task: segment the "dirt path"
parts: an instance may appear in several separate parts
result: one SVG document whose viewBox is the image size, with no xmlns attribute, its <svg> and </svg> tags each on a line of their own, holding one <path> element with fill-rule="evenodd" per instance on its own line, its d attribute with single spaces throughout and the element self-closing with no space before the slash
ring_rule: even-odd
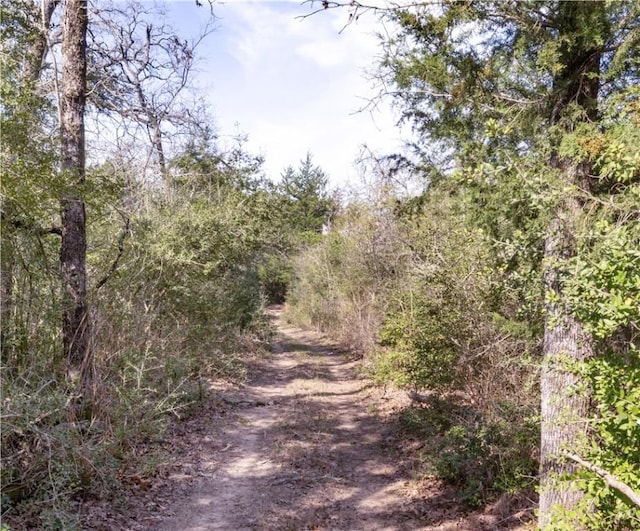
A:
<svg viewBox="0 0 640 531">
<path fill-rule="evenodd" d="M 224 394 L 223 401 L 233 406 L 236 417 L 214 435 L 210 434 L 209 451 L 202 454 L 195 468 L 210 471 L 196 483 L 173 517 L 153 528 L 168 531 L 182 530 L 325 529 L 371 530 L 418 529 L 423 527 L 412 514 L 403 514 L 407 504 L 407 480 L 400 471 L 394 449 L 389 444 L 385 427 L 367 399 L 368 392 L 357 372 L 358 363 L 329 345 L 321 343 L 316 335 L 285 325 L 279 308 L 272 311 L 279 333 L 272 358 L 261 367 L 260 374 L 245 388 Z"/>
<path fill-rule="evenodd" d="M 272 530 L 394 530 L 471 531 L 501 529 L 528 529 L 513 518 L 514 510 L 496 505 L 474 513 L 465 513 L 452 490 L 432 479 L 416 480 L 414 467 L 418 450 L 426 441 L 412 440 L 399 432 L 396 412 L 408 403 L 405 393 L 391 394 L 370 386 L 358 373 L 360 363 L 320 336 L 285 324 L 280 307 L 269 311 L 278 331 L 272 355 L 254 364 L 248 385 L 213 390 L 212 397 L 190 419 L 175 424 L 165 443 L 174 460 L 163 477 L 138 484 L 127 504 L 119 511 L 105 507 L 92 507 L 94 525 L 86 529 L 139 531 Z"/>
</svg>

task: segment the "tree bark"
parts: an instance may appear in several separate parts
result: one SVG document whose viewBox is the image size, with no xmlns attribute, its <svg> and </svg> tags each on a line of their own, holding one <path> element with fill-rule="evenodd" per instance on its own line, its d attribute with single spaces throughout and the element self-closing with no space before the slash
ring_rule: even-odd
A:
<svg viewBox="0 0 640 531">
<path fill-rule="evenodd" d="M 83 391 L 87 390 L 92 368 L 91 339 L 87 293 L 86 254 L 86 218 L 84 202 L 82 196 L 85 179 L 85 137 L 84 124 L 86 81 L 86 37 L 88 18 L 86 0 L 65 0 L 62 21 L 62 72 L 60 106 L 61 168 L 67 180 L 66 192 L 61 199 L 62 227 L 62 240 L 60 258 L 64 299 L 62 313 L 62 330 L 64 351 L 70 376 L 81 378 Z"/>
<path fill-rule="evenodd" d="M 568 448 L 574 448 L 585 441 L 589 408 L 589 395 L 575 371 L 575 364 L 593 356 L 593 341 L 576 318 L 570 314 L 564 303 L 562 292 L 562 263 L 576 254 L 574 224 L 579 214 L 579 206 L 574 198 L 568 198 L 557 211 L 545 242 L 545 257 L 547 264 L 544 280 L 547 292 L 546 316 L 543 348 L 544 356 L 541 378 L 541 428 L 539 526 L 543 530 L 549 528 L 554 508 L 569 511 L 574 510 L 583 498 L 583 493 L 576 488 L 572 476 L 577 467 L 562 457 L 562 452 Z"/>
<path fill-rule="evenodd" d="M 566 262 L 577 255 L 577 224 L 582 211 L 582 205 L 576 190 L 589 191 L 590 164 L 559 157 L 555 153 L 550 160 L 550 167 L 560 172 L 565 186 L 564 197 L 555 211 L 546 236 L 544 280 L 547 300 L 543 349 L 544 358 L 541 379 L 541 429 L 539 526 L 541 530 L 550 529 L 554 510 L 569 512 L 577 508 L 584 496 L 572 477 L 577 465 L 561 455 L 565 450 L 572 450 L 586 441 L 587 423 L 590 400 L 588 389 L 576 371 L 576 365 L 594 356 L 593 340 L 567 306 L 563 284 Z M 598 119 L 597 101 L 600 84 L 600 66 L 602 42 L 598 42 L 598 32 L 608 27 L 603 2 L 577 2 L 563 1 L 558 4 L 556 20 L 561 39 L 560 62 L 563 66 L 554 80 L 554 103 L 550 116 L 550 126 L 559 126 L 569 105 L 576 105 L 583 112 L 582 116 L 568 121 L 567 127 L 579 120 L 593 121 Z M 600 27 L 594 26 L 590 38 L 584 37 L 584 29 L 579 26 L 588 20 L 592 24 L 599 20 Z"/>
</svg>

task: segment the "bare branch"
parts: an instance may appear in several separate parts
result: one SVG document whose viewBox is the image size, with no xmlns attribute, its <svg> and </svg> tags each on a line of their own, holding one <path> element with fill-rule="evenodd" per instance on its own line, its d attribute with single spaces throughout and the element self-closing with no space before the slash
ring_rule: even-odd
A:
<svg viewBox="0 0 640 531">
<path fill-rule="evenodd" d="M 584 459 L 577 455 L 564 450 L 563 455 L 568 458 L 579 464 L 585 468 L 601 477 L 608 485 L 623 494 L 633 503 L 640 508 L 640 494 L 635 491 L 629 486 L 602 468 Z"/>
<path fill-rule="evenodd" d="M 167 127 L 175 129 L 187 124 L 191 118 L 188 113 L 189 106 L 184 100 L 184 92 L 190 89 L 191 75 L 197 59 L 196 49 L 214 29 L 213 18 L 209 19 L 199 33 L 192 39 L 181 38 L 163 19 L 162 15 L 135 1 L 128 1 L 123 8 L 114 4 L 107 9 L 98 10 L 94 15 L 95 33 L 91 41 L 91 86 L 89 94 L 97 112 L 120 122 L 125 131 L 142 127 L 148 139 L 149 153 L 161 175 L 166 173 L 165 143 L 167 138 Z"/>
<path fill-rule="evenodd" d="M 118 240 L 118 252 L 108 271 L 104 277 L 97 283 L 95 289 L 96 291 L 103 287 L 116 271 L 120 260 L 123 255 L 124 251 L 124 243 L 127 237 L 130 233 L 130 219 L 120 212 L 119 213 L 123 218 L 124 222 L 124 226 L 122 231 Z"/>
<path fill-rule="evenodd" d="M 368 12 L 383 14 L 387 14 L 414 8 L 423 8 L 441 4 L 441 0 L 430 0 L 402 3 L 385 1 L 380 5 L 369 4 L 360 2 L 355 0 L 345 1 L 309 0 L 305 0 L 302 4 L 309 4 L 312 10 L 310 13 L 296 17 L 298 19 L 303 20 L 324 11 L 334 9 L 347 9 L 349 13 L 348 21 L 340 31 L 341 32 L 348 26 L 359 19 L 362 15 Z M 319 8 L 313 8 L 317 4 L 321 4 Z"/>
</svg>

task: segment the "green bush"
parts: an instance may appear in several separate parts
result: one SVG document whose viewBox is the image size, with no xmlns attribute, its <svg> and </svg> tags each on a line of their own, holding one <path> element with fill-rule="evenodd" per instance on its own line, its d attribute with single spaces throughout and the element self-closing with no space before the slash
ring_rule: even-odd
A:
<svg viewBox="0 0 640 531">
<path fill-rule="evenodd" d="M 290 314 L 304 324 L 317 326 L 362 349 L 370 375 L 375 383 L 413 390 L 429 390 L 430 408 L 410 408 L 401 414 L 404 424 L 427 441 L 423 455 L 429 472 L 460 487 L 463 500 L 474 507 L 502 492 L 532 491 L 537 472 L 536 462 L 538 397 L 535 362 L 540 347 L 528 321 L 521 317 L 519 300 L 523 282 L 516 289 L 503 270 L 495 272 L 497 258 L 493 242 L 468 219 L 467 196 L 436 188 L 419 198 L 406 200 L 383 194 L 371 205 L 351 204 L 335 221 L 334 230 L 317 244 L 306 249 L 297 260 L 296 277 L 290 299 Z"/>
<path fill-rule="evenodd" d="M 406 266 L 407 250 L 402 246 L 389 204 L 351 204 L 334 221 L 332 231 L 318 242 L 302 251 L 295 262 L 295 279 L 288 298 L 290 318 L 305 326 L 315 326 L 329 333 L 351 348 L 361 352 L 371 352 L 376 341 L 379 328 L 389 296 L 401 278 Z"/>
<path fill-rule="evenodd" d="M 486 419 L 474 408 L 452 400 L 434 400 L 429 408 L 410 408 L 402 413 L 401 421 L 412 436 L 419 435 L 428 440 L 422 451 L 422 458 L 427 471 L 460 488 L 460 499 L 470 507 L 477 507 L 505 493 L 514 495 L 523 492 L 532 492 L 535 487 L 538 467 L 532 448 L 538 436 L 537 417 L 527 409 L 515 410 L 496 422 Z"/>
<path fill-rule="evenodd" d="M 587 364 L 584 375 L 591 384 L 595 408 L 590 445 L 582 450 L 586 459 L 612 474 L 637 492 L 640 492 L 640 476 L 638 469 L 640 462 L 640 449 L 637 444 L 640 439 L 640 351 L 633 345 L 630 352 L 624 357 L 612 352 Z M 586 511 L 580 518 L 589 529 L 597 530 L 618 529 L 634 529 L 640 527 L 640 508 L 632 504 L 626 497 L 606 483 L 602 477 L 587 470 L 581 470 L 578 475 L 581 485 L 588 495 L 589 502 L 597 511 Z"/>
</svg>

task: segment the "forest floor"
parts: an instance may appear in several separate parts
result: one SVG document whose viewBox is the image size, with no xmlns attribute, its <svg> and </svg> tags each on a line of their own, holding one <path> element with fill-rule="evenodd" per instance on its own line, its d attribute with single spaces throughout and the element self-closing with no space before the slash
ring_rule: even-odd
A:
<svg viewBox="0 0 640 531">
<path fill-rule="evenodd" d="M 362 362 L 316 332 L 301 330 L 284 322 L 281 306 L 269 310 L 277 331 L 272 354 L 253 363 L 246 385 L 216 384 L 209 399 L 188 419 L 174 424 L 164 440 L 171 464 L 157 477 L 132 476 L 132 495 L 120 509 L 86 505 L 85 521 L 95 522 L 87 529 L 183 531 L 218 530 L 454 530 L 532 529 L 525 523 L 532 515 L 503 500 L 474 512 L 465 511 L 458 501 L 455 490 L 416 472 L 419 468 L 419 448 L 425 443 L 407 436 L 398 422 L 398 413 L 409 404 L 405 394 L 372 387 L 359 371 Z"/>
</svg>

